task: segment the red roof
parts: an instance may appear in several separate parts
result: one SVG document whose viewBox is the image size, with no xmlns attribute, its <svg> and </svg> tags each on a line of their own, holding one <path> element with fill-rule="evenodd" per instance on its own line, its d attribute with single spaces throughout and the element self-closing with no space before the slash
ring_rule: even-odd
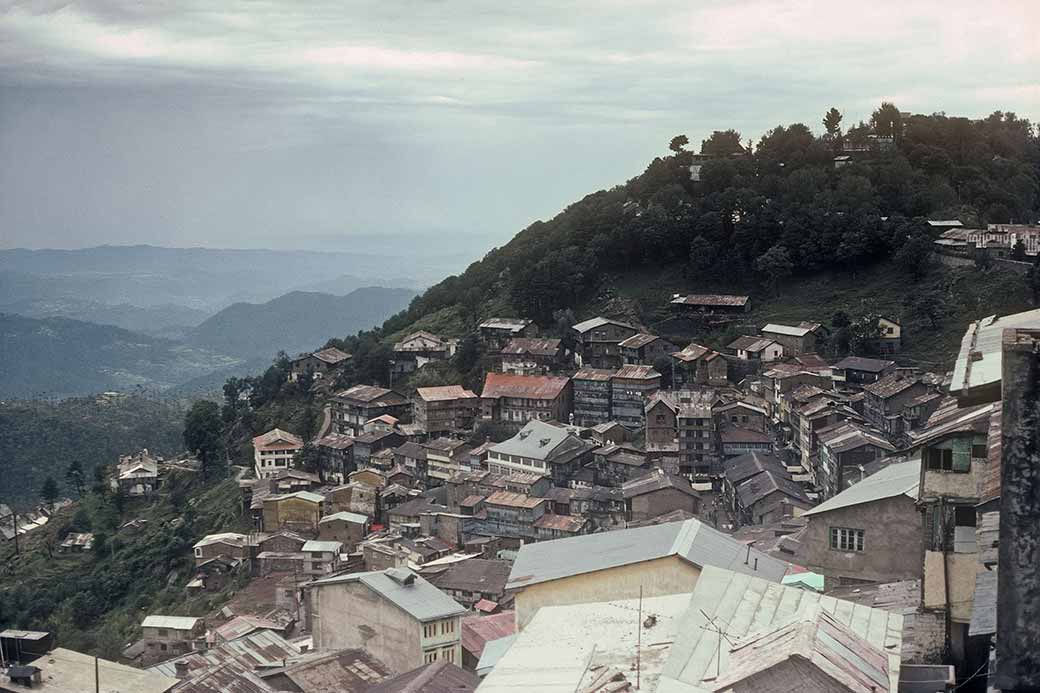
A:
<svg viewBox="0 0 1040 693">
<path fill-rule="evenodd" d="M 557 398 L 570 381 L 567 377 L 518 375 L 494 372 L 488 372 L 481 397 L 486 398 L 515 397 L 552 400 Z"/>
<path fill-rule="evenodd" d="M 463 619 L 461 634 L 462 647 L 479 659 L 487 642 L 511 635 L 516 632 L 515 612 L 511 610 L 488 616 L 480 616 L 468 617 Z"/>
</svg>

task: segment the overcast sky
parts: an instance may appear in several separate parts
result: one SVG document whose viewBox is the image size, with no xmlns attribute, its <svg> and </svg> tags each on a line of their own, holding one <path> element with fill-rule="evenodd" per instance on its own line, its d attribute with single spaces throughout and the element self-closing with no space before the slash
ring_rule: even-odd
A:
<svg viewBox="0 0 1040 693">
<path fill-rule="evenodd" d="M 100 244 L 150 243 L 170 246 L 350 248 L 358 234 L 424 233 L 434 247 L 452 234 L 472 234 L 475 253 L 505 240 L 535 219 L 550 217 L 569 202 L 638 174 L 681 131 L 697 143 L 713 129 L 734 127 L 755 139 L 780 122 L 804 121 L 817 131 L 824 110 L 834 105 L 855 123 L 884 98 L 906 110 L 980 116 L 999 108 L 1040 120 L 1040 3 L 1035 0 L 874 0 L 867 2 L 772 0 L 542 2 L 253 0 L 30 2 L 0 0 L 0 247 L 79 247 Z"/>
</svg>

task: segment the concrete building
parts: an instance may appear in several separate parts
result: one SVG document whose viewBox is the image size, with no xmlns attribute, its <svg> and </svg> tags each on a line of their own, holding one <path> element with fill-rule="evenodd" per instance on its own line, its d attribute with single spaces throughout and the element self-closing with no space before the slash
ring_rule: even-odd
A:
<svg viewBox="0 0 1040 693">
<path fill-rule="evenodd" d="M 851 421 L 845 421 L 817 432 L 818 450 L 817 466 L 813 473 L 816 486 L 824 499 L 833 497 L 848 487 L 865 477 L 865 466 L 894 451 L 895 447 L 877 431 L 867 426 Z"/>
<path fill-rule="evenodd" d="M 301 547 L 304 555 L 303 570 L 306 575 L 313 577 L 322 577 L 338 571 L 341 566 L 340 555 L 343 549 L 343 545 L 340 541 L 324 540 L 312 540 L 307 542 Z"/>
<path fill-rule="evenodd" d="M 701 385 L 722 386 L 727 385 L 728 371 L 728 366 L 721 354 L 707 347 L 696 344 L 690 344 L 682 350 L 672 354 L 672 386 L 676 388 L 689 387 Z"/>
<path fill-rule="evenodd" d="M 546 375 L 564 366 L 564 355 L 560 338 L 514 338 L 509 340 L 498 354 L 499 368 L 501 372 L 519 375 Z"/>
<path fill-rule="evenodd" d="M 863 412 L 866 419 L 887 436 L 893 438 L 904 433 L 903 424 L 904 406 L 916 398 L 929 392 L 931 388 L 918 377 L 893 373 L 864 386 Z"/>
<path fill-rule="evenodd" d="M 671 457 L 677 461 L 679 448 L 678 431 L 678 416 L 679 405 L 669 392 L 663 392 L 659 391 L 651 396 L 646 405 L 644 413 L 645 425 L 645 444 L 648 455 L 657 458 Z"/>
<path fill-rule="evenodd" d="M 428 363 L 445 361 L 454 355 L 457 344 L 457 340 L 448 340 L 426 331 L 417 331 L 406 336 L 394 345 L 394 358 L 392 362 L 392 373 L 396 376 L 403 376 L 415 371 Z"/>
<path fill-rule="evenodd" d="M 780 360 L 784 355 L 784 349 L 783 345 L 771 338 L 760 336 L 741 336 L 726 346 L 727 350 L 742 360 L 766 363 Z"/>
<path fill-rule="evenodd" d="M 302 376 L 309 373 L 316 379 L 321 379 L 325 378 L 348 363 L 353 356 L 334 347 L 329 347 L 315 352 L 301 354 L 291 361 L 291 369 L 289 377 L 290 382 L 295 382 Z"/>
<path fill-rule="evenodd" d="M 577 354 L 579 365 L 615 370 L 621 367 L 623 362 L 620 343 L 638 333 L 635 327 L 626 323 L 601 317 L 595 317 L 572 326 L 577 341 Z"/>
<path fill-rule="evenodd" d="M 263 530 L 268 531 L 273 531 L 284 528 L 307 533 L 312 535 L 317 532 L 319 522 L 325 513 L 323 495 L 307 491 L 301 491 L 293 493 L 269 496 L 263 499 Z"/>
<path fill-rule="evenodd" d="M 335 394 L 331 400 L 332 422 L 335 432 L 356 436 L 363 434 L 365 423 L 384 414 L 397 418 L 400 423 L 408 423 L 411 415 L 411 402 L 403 395 L 392 390 L 376 386 L 359 384 Z"/>
<path fill-rule="evenodd" d="M 489 372 L 486 376 L 481 398 L 482 419 L 518 430 L 530 420 L 567 422 L 570 416 L 572 404 L 572 387 L 569 378 L 553 376 L 523 376 Z"/>
<path fill-rule="evenodd" d="M 786 566 L 781 562 L 746 546 L 696 520 L 688 520 L 524 545 L 520 550 L 514 563 L 507 589 L 516 590 L 515 601 L 518 628 L 522 630 L 542 607 L 638 597 L 641 589 L 644 597 L 683 593 L 695 586 L 702 569 L 707 565 L 726 567 L 745 574 L 759 576 L 778 583 L 786 571 Z"/>
<path fill-rule="evenodd" d="M 254 471 L 258 479 L 269 478 L 292 466 L 293 460 L 303 447 L 303 440 L 294 434 L 276 428 L 264 434 L 254 437 L 252 441 L 254 452 Z"/>
<path fill-rule="evenodd" d="M 685 478 L 673 474 L 669 474 L 660 469 L 656 469 L 648 474 L 622 484 L 621 488 L 626 506 L 626 519 L 630 522 L 642 522 L 672 512 L 681 510 L 697 516 L 700 512 L 700 498 L 698 493 Z"/>
<path fill-rule="evenodd" d="M 528 423 L 515 436 L 490 448 L 488 452 L 487 468 L 494 474 L 504 475 L 516 472 L 524 472 L 548 475 L 557 485 L 565 485 L 572 475 L 591 461 L 593 446 L 563 428 L 534 420 Z"/>
<path fill-rule="evenodd" d="M 238 533 L 219 533 L 205 536 L 193 545 L 196 566 L 208 560 L 222 556 L 238 560 L 247 560 L 250 556 L 250 540 L 247 535 Z"/>
<path fill-rule="evenodd" d="M 679 473 L 697 481 L 707 481 L 721 471 L 719 467 L 720 457 L 718 449 L 717 431 L 712 413 L 712 407 L 715 401 L 715 392 L 708 390 L 693 390 L 689 391 L 673 391 L 671 395 L 677 403 L 678 453 Z"/>
<path fill-rule="evenodd" d="M 335 576 L 307 583 L 307 609 L 315 650 L 361 648 L 385 664 L 391 673 L 402 673 L 422 665 L 440 661 L 461 663 L 461 619 L 467 610 L 424 579 L 405 569 L 394 568 L 383 571 L 358 573 Z"/>
<path fill-rule="evenodd" d="M 472 430 L 480 409 L 480 399 L 476 394 L 457 385 L 417 388 L 413 400 L 413 422 L 427 434 L 435 435 Z"/>
<path fill-rule="evenodd" d="M 610 405 L 611 419 L 633 430 L 641 429 L 645 426 L 644 410 L 647 399 L 661 388 L 661 374 L 648 365 L 625 365 L 612 375 L 610 382 L 611 392 Z"/>
<path fill-rule="evenodd" d="M 587 427 L 595 426 L 611 421 L 611 408 L 612 388 L 611 381 L 614 371 L 586 366 L 579 369 L 571 379 L 573 391 L 573 421 L 575 425 Z"/>
<path fill-rule="evenodd" d="M 763 337 L 773 340 L 781 345 L 785 355 L 794 356 L 806 353 L 813 353 L 817 352 L 816 339 L 816 333 L 811 326 L 795 326 L 771 323 L 762 328 L 761 333 Z"/>
<path fill-rule="evenodd" d="M 508 341 L 514 338 L 528 338 L 537 337 L 538 329 L 531 319 L 511 318 L 490 318 L 481 323 L 478 328 L 481 341 L 487 351 L 500 351 Z"/>
<path fill-rule="evenodd" d="M 204 619 L 192 617 L 148 615 L 141 624 L 144 649 L 143 658 L 149 662 L 155 662 L 197 650 L 206 649 L 205 639 L 206 625 Z"/>
<path fill-rule="evenodd" d="M 919 458 L 886 467 L 801 515 L 809 521 L 798 542 L 805 550 L 806 567 L 825 576 L 826 589 L 874 582 L 879 583 L 922 578 L 922 563 L 917 557 L 923 553 L 923 533 L 920 515 L 916 506 L 919 494 L 921 465 Z"/>
<path fill-rule="evenodd" d="M 642 365 L 653 366 L 658 360 L 666 358 L 679 349 L 677 346 L 659 336 L 646 333 L 638 333 L 620 342 L 619 346 L 623 364 L 628 365 Z"/>
</svg>

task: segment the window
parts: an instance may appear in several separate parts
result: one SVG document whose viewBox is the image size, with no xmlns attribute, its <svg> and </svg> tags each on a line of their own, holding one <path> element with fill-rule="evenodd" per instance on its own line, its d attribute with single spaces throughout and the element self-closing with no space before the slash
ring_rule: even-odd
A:
<svg viewBox="0 0 1040 693">
<path fill-rule="evenodd" d="M 832 549 L 844 551 L 849 551 L 864 552 L 864 529 L 830 528 L 830 545 Z"/>
<path fill-rule="evenodd" d="M 196 548 L 195 551 L 195 556 L 197 557 L 201 557 L 203 556 L 203 552 L 202 548 Z"/>
<path fill-rule="evenodd" d="M 453 620 L 446 620 L 441 623 L 441 634 L 453 633 L 455 629 L 455 625 Z"/>
<path fill-rule="evenodd" d="M 434 651 L 424 652 L 424 660 L 427 664 L 435 662 L 437 659 L 437 652 L 435 649 Z"/>
<path fill-rule="evenodd" d="M 979 444 L 971 446 L 971 457 L 975 459 L 986 459 L 988 450 L 986 444 Z"/>
<path fill-rule="evenodd" d="M 950 449 L 929 448 L 924 451 L 925 460 L 928 470 L 937 471 L 949 471 L 961 473 L 966 473 L 970 471 L 970 457 L 964 453 L 956 454 L 954 450 Z"/>
<path fill-rule="evenodd" d="M 424 637 L 428 638 L 436 636 L 436 623 L 424 624 L 423 631 Z"/>
<path fill-rule="evenodd" d="M 955 526 L 960 527 L 976 527 L 976 512 L 974 506 L 959 506 L 955 508 Z"/>
<path fill-rule="evenodd" d="M 162 628 L 158 629 L 158 636 L 161 637 L 168 637 L 169 634 L 167 629 L 163 629 Z"/>
<path fill-rule="evenodd" d="M 442 650 L 443 660 L 454 663 L 454 647 L 449 647 Z"/>
</svg>

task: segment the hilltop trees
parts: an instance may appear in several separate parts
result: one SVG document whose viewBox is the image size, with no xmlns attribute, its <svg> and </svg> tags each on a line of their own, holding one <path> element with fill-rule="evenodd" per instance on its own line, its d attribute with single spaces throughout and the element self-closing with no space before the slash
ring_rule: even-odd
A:
<svg viewBox="0 0 1040 693">
<path fill-rule="evenodd" d="M 220 410 L 216 403 L 208 400 L 201 400 L 195 402 L 186 414 L 183 434 L 185 447 L 199 459 L 204 477 L 217 470 L 224 449 Z"/>
</svg>

